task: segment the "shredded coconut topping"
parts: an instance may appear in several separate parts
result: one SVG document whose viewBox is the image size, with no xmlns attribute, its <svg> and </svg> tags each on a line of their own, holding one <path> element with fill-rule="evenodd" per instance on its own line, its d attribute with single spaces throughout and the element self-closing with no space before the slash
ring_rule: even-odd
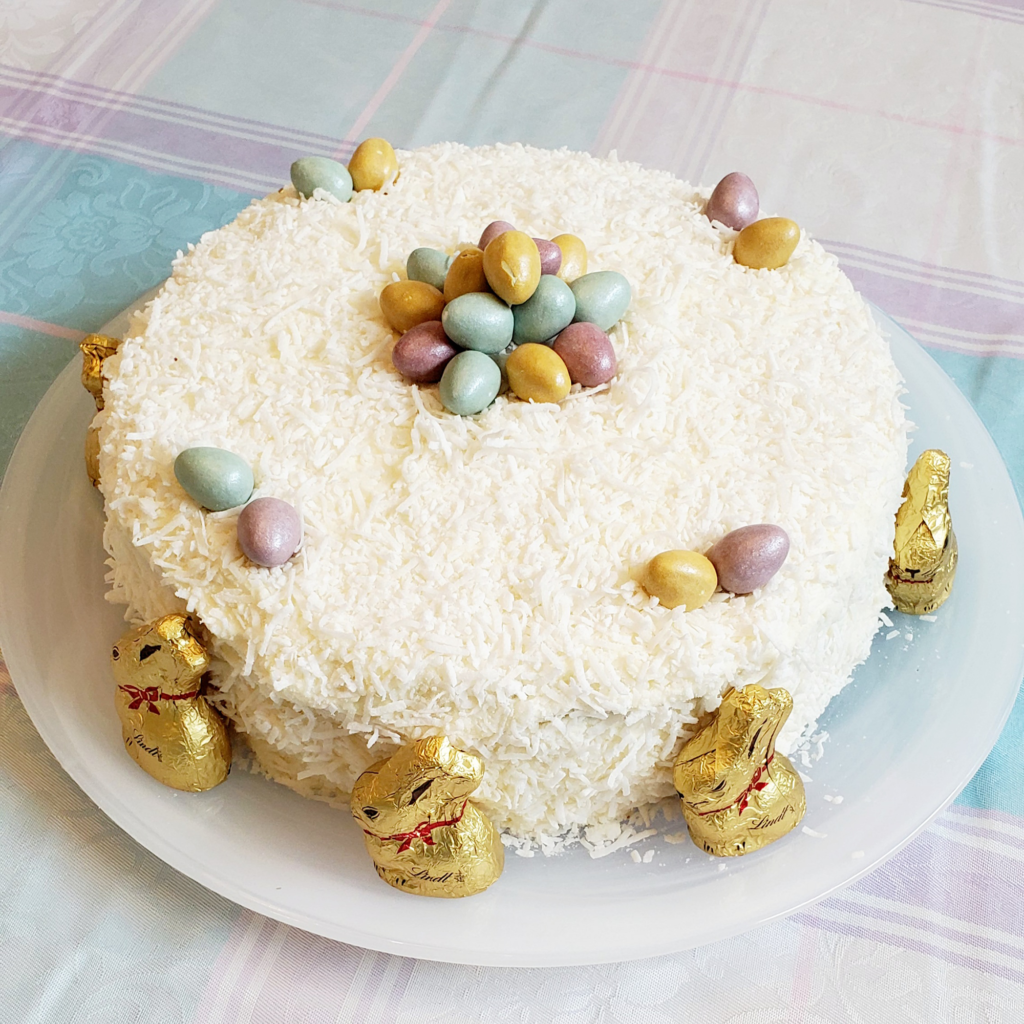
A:
<svg viewBox="0 0 1024 1024">
<path fill-rule="evenodd" d="M 290 187 L 257 202 L 175 261 L 174 273 L 109 363 L 100 459 L 113 599 L 136 621 L 181 608 L 197 614 L 210 634 L 223 708 L 247 735 L 265 771 L 306 794 L 341 801 L 359 773 L 402 741 L 439 732 L 485 759 L 485 779 L 474 798 L 503 830 L 546 843 L 572 829 L 619 821 L 633 808 L 672 793 L 670 763 L 683 738 L 731 685 L 786 686 L 795 710 L 778 744 L 786 752 L 866 655 L 887 596 L 882 582 L 903 478 L 907 439 L 898 374 L 870 313 L 831 257 L 805 235 L 788 265 L 777 271 L 745 270 L 730 259 L 734 233 L 711 225 L 701 212 L 707 191 L 636 165 L 563 151 L 442 144 L 399 154 L 401 177 L 381 192 L 360 192 L 346 205 L 324 195 L 302 202 Z M 553 405 L 524 403 L 505 393 L 479 416 L 462 418 L 443 411 L 435 387 L 407 384 L 390 365 L 391 333 L 376 300 L 418 245 L 454 251 L 499 217 L 540 238 L 573 232 L 589 246 L 589 270 L 618 270 L 632 283 L 633 304 L 612 335 L 620 372 L 609 384 Z M 247 563 L 235 542 L 236 512 L 205 514 L 180 489 L 171 470 L 177 453 L 196 444 L 227 448 L 251 462 L 260 495 L 293 502 L 304 520 L 304 545 L 289 564 L 269 571 Z M 730 530 L 761 521 L 781 524 L 792 539 L 789 559 L 767 587 L 746 597 L 717 594 L 696 612 L 664 609 L 634 582 L 647 559 L 670 547 L 703 551 Z"/>
</svg>

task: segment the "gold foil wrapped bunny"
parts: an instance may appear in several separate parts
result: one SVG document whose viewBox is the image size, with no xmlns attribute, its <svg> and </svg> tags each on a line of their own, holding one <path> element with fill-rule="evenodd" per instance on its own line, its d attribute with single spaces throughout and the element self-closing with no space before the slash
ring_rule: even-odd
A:
<svg viewBox="0 0 1024 1024">
<path fill-rule="evenodd" d="M 484 765 L 478 757 L 453 747 L 446 737 L 436 736 L 409 743 L 387 759 L 374 764 L 356 780 L 351 797 L 352 814 L 363 831 L 366 846 L 381 878 L 396 888 L 418 895 L 453 898 L 473 895 L 483 891 L 497 879 L 503 870 L 504 856 L 500 836 L 490 820 L 467 799 L 482 780 Z"/>
<path fill-rule="evenodd" d="M 97 334 L 90 334 L 81 341 L 79 346 L 83 357 L 81 378 L 83 386 L 94 399 L 97 411 L 104 409 L 102 368 L 105 360 L 117 350 L 121 343 L 119 339 Z M 88 428 L 85 445 L 85 458 L 87 473 L 94 486 L 99 486 L 99 443 L 98 428 L 93 422 Z"/>
<path fill-rule="evenodd" d="M 115 702 L 127 751 L 138 764 L 162 784 L 177 789 L 196 793 L 212 788 L 227 778 L 231 760 L 231 745 L 224 720 L 200 694 L 201 679 L 210 661 L 184 614 L 170 614 L 131 631 L 120 638 L 112 650 L 111 657 L 116 683 Z"/>
<path fill-rule="evenodd" d="M 903 501 L 896 515 L 894 550 L 886 577 L 886 585 L 898 610 L 907 614 L 927 614 L 935 610 L 948 598 L 953 585 L 958 557 L 957 544 L 948 507 L 948 492 L 950 473 L 950 459 L 943 451 L 932 449 L 921 454 L 908 474 L 903 491 Z"/>
<path fill-rule="evenodd" d="M 710 722 L 685 743 L 674 763 L 673 782 L 682 799 L 682 809 L 692 840 L 705 851 L 716 856 L 737 856 L 758 850 L 786 834 L 798 824 L 806 810 L 804 784 L 788 759 L 775 751 L 775 740 L 792 709 L 792 697 L 784 688 L 766 689 L 758 685 L 749 685 L 741 690 L 729 690 Z"/>
</svg>

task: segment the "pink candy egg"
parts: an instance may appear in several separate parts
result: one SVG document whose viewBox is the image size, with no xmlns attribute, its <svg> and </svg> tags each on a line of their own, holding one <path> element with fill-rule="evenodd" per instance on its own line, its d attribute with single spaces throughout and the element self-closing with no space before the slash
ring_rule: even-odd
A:
<svg viewBox="0 0 1024 1024">
<path fill-rule="evenodd" d="M 393 366 L 407 379 L 416 383 L 435 383 L 439 381 L 448 362 L 459 352 L 459 348 L 449 340 L 440 321 L 426 321 L 406 331 L 395 345 L 392 354 Z"/>
<path fill-rule="evenodd" d="M 488 243 L 504 232 L 515 230 L 514 226 L 508 222 L 499 220 L 491 223 L 485 228 L 479 240 L 478 247 L 482 250 L 486 249 Z"/>
<path fill-rule="evenodd" d="M 723 590 L 736 594 L 747 594 L 767 584 L 784 563 L 788 555 L 790 544 L 787 532 L 775 524 L 756 524 L 734 530 L 723 537 L 706 552 L 706 557 L 713 564 L 718 575 L 718 584 Z"/>
<path fill-rule="evenodd" d="M 747 175 L 739 172 L 733 172 L 726 175 L 716 186 L 709 199 L 705 211 L 709 220 L 719 222 L 735 230 L 741 230 L 756 220 L 759 212 L 759 196 L 753 183 Z"/>
<path fill-rule="evenodd" d="M 558 245 L 551 241 L 539 238 L 532 239 L 537 246 L 541 261 L 541 275 L 556 275 L 561 266 L 562 252 Z"/>
<path fill-rule="evenodd" d="M 302 538 L 301 522 L 297 510 L 287 502 L 273 497 L 262 497 L 251 501 L 240 513 L 236 526 L 239 545 L 248 559 L 258 565 L 266 567 L 274 567 L 286 563 L 298 549 Z"/>
<path fill-rule="evenodd" d="M 609 336 L 595 324 L 588 322 L 578 322 L 570 325 L 559 333 L 553 345 L 554 352 L 559 355 L 568 369 L 571 381 L 586 387 L 593 387 L 610 381 L 617 373 L 617 360 Z"/>
</svg>

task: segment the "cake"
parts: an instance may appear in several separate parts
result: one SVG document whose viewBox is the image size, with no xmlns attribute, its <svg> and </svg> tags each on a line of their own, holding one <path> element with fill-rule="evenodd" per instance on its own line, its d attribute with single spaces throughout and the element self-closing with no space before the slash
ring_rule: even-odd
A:
<svg viewBox="0 0 1024 1024">
<path fill-rule="evenodd" d="M 786 266 L 754 271 L 732 259 L 735 232 L 703 214 L 709 192 L 662 172 L 584 154 L 509 145 L 475 148 L 441 143 L 399 155 L 399 179 L 344 203 L 322 193 L 303 200 L 291 186 L 258 201 L 177 258 L 172 275 L 105 365 L 105 406 L 97 418 L 111 599 L 133 623 L 180 611 L 199 619 L 209 640 L 217 704 L 246 738 L 263 773 L 305 795 L 344 804 L 357 775 L 408 740 L 442 733 L 487 765 L 475 801 L 507 835 L 546 843 L 619 821 L 633 809 L 673 794 L 671 764 L 683 741 L 729 689 L 756 683 L 789 690 L 794 708 L 777 746 L 790 751 L 867 655 L 887 593 L 883 583 L 908 450 L 899 374 L 871 313 L 831 256 L 805 234 Z M 633 302 L 611 334 L 619 371 L 607 385 L 573 391 L 559 404 L 525 402 L 506 392 L 475 417 L 446 412 L 433 385 L 409 384 L 390 363 L 396 335 L 382 318 L 377 298 L 417 246 L 456 252 L 499 217 L 540 238 L 571 232 L 587 242 L 590 270 L 618 270 L 631 284 Z M 286 499 L 302 513 L 302 547 L 285 565 L 270 570 L 248 562 L 235 541 L 238 510 L 204 512 L 177 484 L 172 465 L 182 449 L 207 445 L 235 452 L 254 468 L 256 495 Z M 665 549 L 707 550 L 731 530 L 757 522 L 777 524 L 789 534 L 790 554 L 770 583 L 746 596 L 720 592 L 695 611 L 664 607 L 637 583 L 646 562 Z"/>
</svg>

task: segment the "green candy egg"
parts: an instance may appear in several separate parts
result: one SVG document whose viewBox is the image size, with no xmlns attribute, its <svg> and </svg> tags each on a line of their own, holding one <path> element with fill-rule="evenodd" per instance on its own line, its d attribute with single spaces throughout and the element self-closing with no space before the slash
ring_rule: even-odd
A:
<svg viewBox="0 0 1024 1024">
<path fill-rule="evenodd" d="M 182 451 L 175 460 L 174 473 L 179 483 L 189 496 L 201 506 L 211 511 L 221 511 L 243 505 L 251 496 L 254 486 L 254 477 L 251 469 L 244 459 L 234 453 L 214 447 L 194 447 Z"/>
<path fill-rule="evenodd" d="M 471 292 L 452 299 L 444 308 L 441 318 L 445 333 L 454 344 L 462 348 L 490 354 L 499 352 L 508 346 L 512 339 L 514 324 L 513 312 L 501 299 L 491 293 Z"/>
<path fill-rule="evenodd" d="M 353 182 L 347 167 L 335 160 L 320 156 L 307 156 L 295 161 L 291 166 L 291 179 L 294 186 L 301 196 L 308 199 L 317 188 L 327 191 L 343 202 L 349 201 L 353 193 Z"/>
<path fill-rule="evenodd" d="M 607 331 L 624 315 L 631 301 L 631 287 L 623 275 L 614 271 L 599 271 L 584 275 L 574 280 L 570 286 L 576 300 L 575 321 L 595 323 L 601 330 Z"/>
<path fill-rule="evenodd" d="M 421 247 L 412 251 L 407 260 L 407 279 L 425 282 L 443 292 L 446 275 L 452 258 L 442 251 L 426 247 Z"/>
<path fill-rule="evenodd" d="M 513 340 L 518 344 L 548 342 L 572 322 L 576 311 L 576 299 L 570 286 L 554 275 L 543 275 L 540 280 L 534 293 L 525 303 L 512 307 L 514 319 Z"/>
<path fill-rule="evenodd" d="M 493 358 L 481 351 L 466 350 L 453 357 L 446 366 L 439 384 L 439 395 L 443 405 L 448 411 L 460 415 L 472 415 L 480 412 L 489 406 L 497 395 L 501 385 L 501 370 Z"/>
</svg>

